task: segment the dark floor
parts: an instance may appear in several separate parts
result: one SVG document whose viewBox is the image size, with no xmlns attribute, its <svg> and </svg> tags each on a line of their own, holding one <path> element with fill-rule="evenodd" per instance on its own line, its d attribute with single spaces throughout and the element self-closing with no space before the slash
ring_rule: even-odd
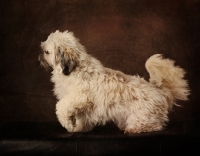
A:
<svg viewBox="0 0 200 156">
<path fill-rule="evenodd" d="M 14 154 L 28 155 L 32 154 L 34 155 L 38 154 L 53 155 L 119 155 L 165 155 L 169 156 L 176 155 L 200 155 L 200 143 L 199 145 L 200 137 L 200 122 L 189 121 L 187 122 L 171 122 L 165 130 L 158 132 L 147 133 L 133 134 L 125 134 L 121 131 L 112 123 L 110 123 L 103 127 L 97 127 L 90 132 L 84 133 L 67 133 L 65 129 L 62 128 L 58 122 L 38 123 L 29 122 L 15 123 L 10 124 L 6 123 L 1 123 L 0 126 L 1 133 L 0 136 L 0 154 Z"/>
<path fill-rule="evenodd" d="M 50 33 L 56 30 L 64 31 L 65 30 L 73 31 L 88 51 L 91 54 L 97 58 L 106 66 L 111 68 L 120 70 L 128 74 L 138 74 L 148 80 L 148 76 L 144 64 L 148 57 L 156 53 L 162 53 L 166 57 L 176 60 L 176 64 L 184 68 L 187 72 L 187 77 L 191 90 L 190 100 L 187 102 L 178 102 L 183 107 L 174 107 L 172 112 L 169 115 L 171 123 L 175 122 L 185 126 L 176 132 L 176 136 L 181 140 L 185 133 L 190 138 L 196 136 L 199 142 L 199 133 L 200 107 L 199 103 L 200 99 L 200 67 L 199 63 L 200 57 L 200 0 L 111 0 L 98 0 L 98 1 L 86 0 L 0 0 L 0 67 L 0 121 L 1 139 L 0 148 L 15 146 L 16 142 L 12 142 L 15 137 L 20 141 L 20 130 L 19 125 L 30 127 L 24 130 L 31 134 L 21 136 L 23 138 L 21 143 L 25 145 L 26 136 L 28 140 L 32 136 L 39 135 L 35 140 L 37 147 L 42 133 L 34 131 L 34 125 L 41 126 L 43 122 L 50 130 L 52 125 L 55 132 L 54 140 L 60 131 L 55 114 L 55 108 L 56 100 L 52 93 L 53 86 L 50 80 L 50 74 L 40 67 L 38 57 L 40 51 L 40 42 L 45 40 Z M 104 132 L 109 134 L 118 133 L 123 136 L 116 128 L 113 132 L 109 125 L 104 129 L 96 127 L 97 131 L 104 131 L 100 134 L 95 131 L 90 134 L 97 137 L 104 138 Z M 118 138 L 116 134 L 117 139 L 116 144 L 108 141 L 105 145 L 112 146 L 116 145 L 119 150 L 119 146 L 123 145 L 123 138 Z M 100 146 L 102 150 L 101 142 L 94 144 L 86 139 L 85 149 L 88 145 L 88 153 L 92 146 Z M 125 148 L 129 142 L 135 146 L 135 143 L 131 142 L 133 138 L 126 135 L 124 145 L 120 148 Z M 168 131 L 169 126 L 164 132 L 159 133 L 159 136 L 165 136 L 165 132 L 173 137 L 173 131 Z M 75 141 L 71 139 L 77 154 L 77 147 L 84 143 Z M 152 138 L 158 139 L 156 147 L 161 145 L 159 139 L 152 134 Z M 51 137 L 49 137 L 52 147 L 46 147 L 54 149 L 54 144 Z M 170 139 L 165 142 L 166 147 L 173 142 Z M 84 138 L 85 134 L 76 134 L 75 138 L 79 137 Z M 70 134 L 63 132 L 64 138 L 68 138 Z M 6 126 L 14 131 L 5 130 Z M 41 131 L 41 128 L 36 128 L 37 131 Z M 188 132 L 187 127 L 192 127 Z M 172 127 L 176 129 L 176 123 Z M 194 132 L 194 136 L 188 135 Z M 141 138 L 145 140 L 145 134 Z M 186 149 L 184 144 L 181 148 Z M 55 123 L 58 128 L 53 127 Z M 185 142 L 192 142 L 186 139 Z M 61 140 L 61 143 L 67 139 Z M 156 153 L 160 153 L 159 149 Z"/>
</svg>

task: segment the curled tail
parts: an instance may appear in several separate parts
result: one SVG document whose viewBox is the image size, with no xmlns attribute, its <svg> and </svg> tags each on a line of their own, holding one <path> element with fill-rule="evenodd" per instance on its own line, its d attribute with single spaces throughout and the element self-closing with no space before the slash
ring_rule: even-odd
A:
<svg viewBox="0 0 200 156">
<path fill-rule="evenodd" d="M 162 89 L 166 94 L 168 98 L 169 103 L 171 108 L 174 103 L 175 105 L 175 101 L 178 100 L 188 100 L 187 96 L 190 94 L 190 93 L 187 81 L 183 79 L 185 74 L 185 72 L 183 69 L 179 67 L 174 65 L 174 61 L 167 59 L 163 59 L 162 55 L 160 54 L 156 54 L 152 56 L 151 56 L 146 62 L 145 66 L 150 75 L 150 80 L 149 78 L 150 83 Z"/>
</svg>

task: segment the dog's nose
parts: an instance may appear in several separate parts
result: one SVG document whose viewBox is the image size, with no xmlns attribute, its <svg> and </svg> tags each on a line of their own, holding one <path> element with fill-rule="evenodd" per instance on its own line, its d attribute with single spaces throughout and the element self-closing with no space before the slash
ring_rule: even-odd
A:
<svg viewBox="0 0 200 156">
<path fill-rule="evenodd" d="M 43 54 L 40 54 L 38 57 L 38 59 L 40 63 L 40 65 L 44 67 L 46 70 L 50 70 L 51 72 L 52 68 L 45 59 Z"/>
</svg>

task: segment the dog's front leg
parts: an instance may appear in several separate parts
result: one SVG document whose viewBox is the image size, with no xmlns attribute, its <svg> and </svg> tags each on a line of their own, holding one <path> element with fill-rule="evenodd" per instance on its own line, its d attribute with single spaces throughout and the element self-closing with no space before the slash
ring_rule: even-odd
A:
<svg viewBox="0 0 200 156">
<path fill-rule="evenodd" d="M 66 128 L 69 132 L 78 132 L 85 131 L 85 127 L 84 123 L 86 123 L 87 122 L 83 122 L 84 115 L 84 111 L 88 110 L 92 107 L 92 103 L 88 100 L 87 96 L 78 94 L 71 94 L 67 96 L 66 96 L 62 99 L 56 104 L 56 111 L 57 117 L 62 126 Z"/>
</svg>

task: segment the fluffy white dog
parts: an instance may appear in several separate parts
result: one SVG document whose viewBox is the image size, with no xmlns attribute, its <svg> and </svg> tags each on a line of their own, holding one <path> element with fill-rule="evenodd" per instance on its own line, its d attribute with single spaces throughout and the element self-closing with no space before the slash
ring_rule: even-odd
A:
<svg viewBox="0 0 200 156">
<path fill-rule="evenodd" d="M 156 131 L 161 130 L 168 120 L 168 113 L 177 100 L 186 100 L 189 93 L 187 81 L 183 79 L 185 73 L 184 70 L 179 67 L 175 66 L 173 61 L 168 59 L 163 59 L 161 54 L 152 55 L 146 62 L 146 68 L 150 75 L 149 83 L 138 76 L 127 75 L 119 71 L 106 68 L 96 59 L 87 53 L 84 47 L 80 44 L 78 39 L 69 31 L 61 32 L 57 31 L 50 34 L 47 40 L 41 43 L 41 48 L 43 49 L 43 53 L 39 57 L 42 66 L 43 66 L 47 69 L 52 69 L 52 74 L 51 81 L 55 83 L 54 92 L 58 99 L 59 100 L 56 105 L 56 111 L 57 117 L 62 126 L 66 128 L 70 132 L 90 131 L 95 125 L 103 125 L 108 121 L 112 121 L 122 130 L 128 133 L 135 133 Z"/>
</svg>

